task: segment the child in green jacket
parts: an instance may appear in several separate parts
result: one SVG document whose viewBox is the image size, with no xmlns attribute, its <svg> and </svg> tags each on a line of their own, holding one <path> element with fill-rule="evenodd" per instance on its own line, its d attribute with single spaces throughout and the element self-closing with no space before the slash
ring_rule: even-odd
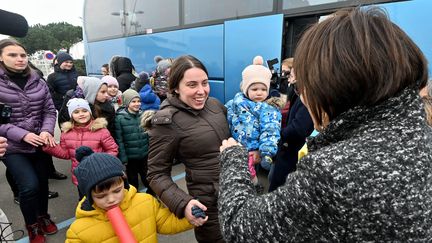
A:
<svg viewBox="0 0 432 243">
<path fill-rule="evenodd" d="M 147 189 L 147 193 L 154 195 L 153 191 L 150 188 L 146 178 L 147 176 L 147 163 L 149 139 L 147 134 L 140 125 L 140 123 L 142 112 L 140 109 L 141 105 L 141 100 L 139 95 L 134 89 L 127 89 L 122 95 L 123 105 L 117 111 L 115 121 L 115 129 L 116 127 L 115 137 L 116 141 L 119 146 L 119 152 L 118 156 L 122 163 L 126 165 L 126 173 L 130 184 L 139 189 L 139 184 L 138 175 L 140 176 L 143 184 Z"/>
</svg>

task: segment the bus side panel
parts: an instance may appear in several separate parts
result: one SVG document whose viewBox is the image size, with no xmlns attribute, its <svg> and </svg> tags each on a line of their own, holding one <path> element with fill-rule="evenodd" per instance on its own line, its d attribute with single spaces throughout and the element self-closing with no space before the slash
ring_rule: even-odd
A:
<svg viewBox="0 0 432 243">
<path fill-rule="evenodd" d="M 223 24 L 211 26 L 202 27 L 166 32 L 130 37 L 126 41 L 126 56 L 130 57 L 137 71 L 145 71 L 150 72 L 155 69 L 154 56 L 159 55 L 165 58 L 174 58 L 183 55 L 192 55 L 202 61 L 208 71 L 211 90 L 210 95 L 222 101 L 223 101 L 223 89 L 224 85 L 223 78 Z"/>
<path fill-rule="evenodd" d="M 408 34 L 424 53 L 429 62 L 429 75 L 431 75 L 432 62 L 432 37 L 431 39 L 432 27 L 430 13 L 432 9 L 432 1 L 428 0 L 414 0 L 416 1 L 411 1 L 392 3 L 380 5 L 386 9 L 389 14 L 391 20 L 400 27 Z"/>
<path fill-rule="evenodd" d="M 120 38 L 116 39 L 94 42 L 88 43 L 86 49 L 86 67 L 88 75 L 102 75 L 100 70 L 102 65 L 109 62 L 112 56 L 116 55 L 125 56 L 125 38 Z"/>
<path fill-rule="evenodd" d="M 203 62 L 207 69 L 209 74 L 211 89 L 210 95 L 218 99 L 223 103 L 224 97 L 223 66 L 223 24 L 211 26 L 202 27 L 166 32 L 115 39 L 88 43 L 87 60 L 87 69 L 89 75 L 99 75 L 101 65 L 109 62 L 113 55 L 119 55 L 131 58 L 137 72 L 145 71 L 150 73 L 155 69 L 154 56 L 159 55 L 165 58 L 174 58 L 183 55 L 193 55 Z"/>
<path fill-rule="evenodd" d="M 131 58 L 136 66 L 137 70 L 151 71 L 155 65 L 153 60 L 154 56 L 159 55 L 165 58 L 174 58 L 183 55 L 193 55 L 202 61 L 208 70 L 210 77 L 223 78 L 222 64 L 223 60 L 222 56 L 223 46 L 223 25 L 215 25 L 213 26 L 201 27 L 181 30 L 129 37 L 126 41 L 126 55 Z"/>
<path fill-rule="evenodd" d="M 264 63 L 267 60 L 277 58 L 281 62 L 283 18 L 282 14 L 238 20 L 226 21 L 224 25 L 225 27 L 224 31 L 225 35 L 224 39 L 225 43 L 224 57 L 225 81 L 225 102 L 233 98 L 236 93 L 240 91 L 239 87 L 242 77 L 241 73 L 245 67 L 251 64 L 255 56 L 260 55 L 264 58 Z M 274 67 L 280 67 L 280 63 Z"/>
</svg>

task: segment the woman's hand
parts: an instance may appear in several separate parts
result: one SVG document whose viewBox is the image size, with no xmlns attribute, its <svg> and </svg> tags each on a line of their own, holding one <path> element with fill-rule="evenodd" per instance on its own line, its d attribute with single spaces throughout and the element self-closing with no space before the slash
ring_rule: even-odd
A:
<svg viewBox="0 0 432 243">
<path fill-rule="evenodd" d="M 222 141 L 222 145 L 220 147 L 220 152 L 221 152 L 225 149 L 232 146 L 241 146 L 236 140 L 231 137 L 228 139 L 226 139 Z"/>
<path fill-rule="evenodd" d="M 45 142 L 45 140 L 38 135 L 37 135 L 34 133 L 29 133 L 25 135 L 23 139 L 24 141 L 32 145 L 33 146 L 37 147 L 43 145 Z"/>
<path fill-rule="evenodd" d="M 190 200 L 185 208 L 184 215 L 185 213 L 185 216 L 189 222 L 190 223 L 196 227 L 202 226 L 208 219 L 208 217 L 207 215 L 204 219 L 199 217 L 197 218 L 193 215 L 192 214 L 192 207 L 195 206 L 199 207 L 200 208 L 204 211 L 208 210 L 207 209 L 206 206 L 205 206 L 198 201 L 198 200 L 193 199 L 191 200 Z"/>
<path fill-rule="evenodd" d="M 7 139 L 3 137 L 0 137 L 0 156 L 4 156 L 5 153 L 8 145 L 7 143 Z"/>
<path fill-rule="evenodd" d="M 43 131 L 45 132 L 41 132 L 39 136 L 44 140 L 44 144 L 49 146 L 52 147 L 56 146 L 56 144 L 55 140 L 51 134 L 47 132 Z"/>
</svg>

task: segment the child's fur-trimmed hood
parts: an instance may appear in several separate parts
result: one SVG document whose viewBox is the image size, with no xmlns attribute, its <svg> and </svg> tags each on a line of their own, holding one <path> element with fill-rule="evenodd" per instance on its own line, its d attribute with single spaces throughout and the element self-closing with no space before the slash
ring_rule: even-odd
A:
<svg viewBox="0 0 432 243">
<path fill-rule="evenodd" d="M 278 97 L 270 97 L 270 98 L 264 101 L 265 102 L 270 105 L 273 106 L 278 109 L 282 109 L 285 106 L 286 102 L 282 99 L 284 98 Z"/>
<path fill-rule="evenodd" d="M 108 123 L 106 119 L 102 117 L 101 118 L 97 118 L 92 121 L 91 121 L 90 125 L 86 126 L 92 131 L 96 131 L 103 128 L 107 128 Z M 73 129 L 74 127 L 74 123 L 70 122 L 65 122 L 61 124 L 61 131 L 63 132 L 67 132 Z"/>
</svg>

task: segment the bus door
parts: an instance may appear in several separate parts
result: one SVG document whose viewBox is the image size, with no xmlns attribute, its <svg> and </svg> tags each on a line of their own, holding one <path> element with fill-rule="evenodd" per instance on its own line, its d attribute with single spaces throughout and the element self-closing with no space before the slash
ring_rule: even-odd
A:
<svg viewBox="0 0 432 243">
<path fill-rule="evenodd" d="M 308 27 L 318 22 L 320 18 L 317 16 L 310 16 L 306 17 L 285 18 L 284 23 L 283 38 L 282 55 L 283 59 L 293 57 L 295 52 L 296 47 L 302 35 Z"/>
</svg>

